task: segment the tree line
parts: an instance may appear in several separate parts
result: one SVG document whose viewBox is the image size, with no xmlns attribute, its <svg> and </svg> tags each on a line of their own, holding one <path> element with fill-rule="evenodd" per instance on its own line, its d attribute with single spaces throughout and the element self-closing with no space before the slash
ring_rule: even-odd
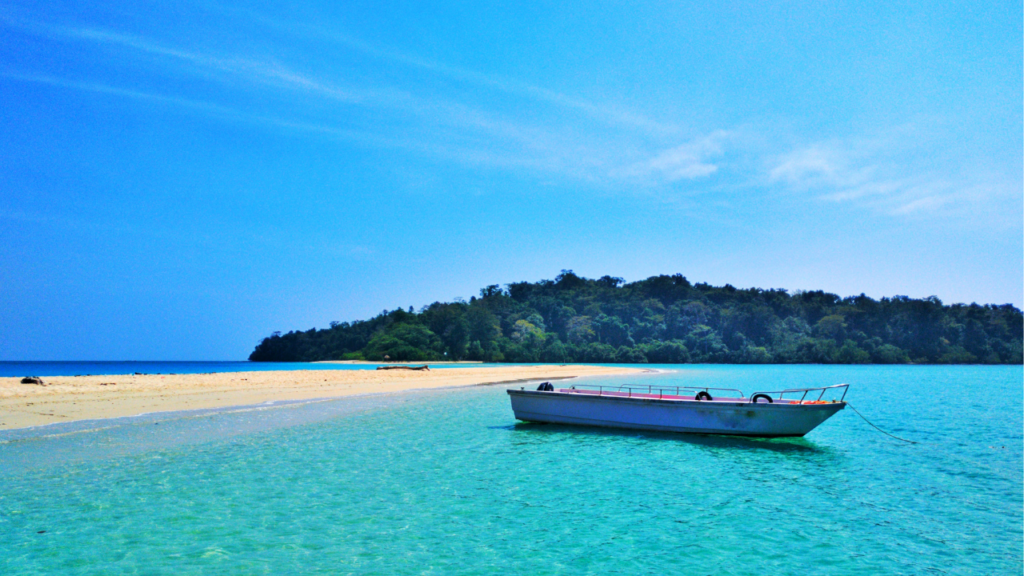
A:
<svg viewBox="0 0 1024 576">
<path fill-rule="evenodd" d="M 489 362 L 612 363 L 731 363 L 1022 364 L 1023 312 L 1012 305 L 944 304 L 935 296 L 917 300 L 903 296 L 875 300 L 864 295 L 843 298 L 823 291 L 797 291 L 691 284 L 683 275 L 661 275 L 628 284 L 616 277 L 583 278 L 566 269 L 553 280 L 487 286 L 467 302 L 434 303 L 419 309 L 386 310 L 370 320 L 331 323 L 329 328 L 274 334 L 259 343 L 248 359 L 252 361 L 386 360 L 406 361 L 475 360 Z"/>
</svg>

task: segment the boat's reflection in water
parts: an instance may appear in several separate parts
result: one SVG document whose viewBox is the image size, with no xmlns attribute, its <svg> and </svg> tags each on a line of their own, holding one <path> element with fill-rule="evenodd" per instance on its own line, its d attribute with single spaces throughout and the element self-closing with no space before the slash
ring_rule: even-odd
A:
<svg viewBox="0 0 1024 576">
<path fill-rule="evenodd" d="M 526 422 L 517 422 L 511 425 L 499 427 L 532 436 L 531 441 L 537 441 L 537 435 L 550 436 L 549 440 L 558 440 L 570 435 L 580 438 L 585 437 L 595 439 L 602 437 L 622 439 L 634 439 L 653 442 L 681 442 L 697 446 L 716 449 L 768 451 L 777 453 L 834 455 L 836 451 L 832 447 L 818 445 L 804 437 L 794 438 L 763 438 L 731 435 L 666 432 L 572 425 Z"/>
</svg>

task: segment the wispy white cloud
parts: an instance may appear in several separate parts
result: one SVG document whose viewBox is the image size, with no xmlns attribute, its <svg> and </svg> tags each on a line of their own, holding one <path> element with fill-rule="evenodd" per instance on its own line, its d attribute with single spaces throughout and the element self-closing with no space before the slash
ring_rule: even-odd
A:
<svg viewBox="0 0 1024 576">
<path fill-rule="evenodd" d="M 172 96 L 156 94 L 138 90 L 116 87 L 94 82 L 76 81 L 44 75 L 27 74 L 5 71 L 0 71 L 0 76 L 10 79 L 84 91 L 121 97 L 156 102 L 178 107 L 182 107 L 200 111 L 223 118 L 244 119 L 251 119 L 250 116 L 237 110 L 211 103 Z"/>
<path fill-rule="evenodd" d="M 931 195 L 907 202 L 890 210 L 890 213 L 894 215 L 906 214 L 910 214 L 923 211 L 931 211 L 936 210 L 946 205 L 952 201 L 951 196 Z"/>
<path fill-rule="evenodd" d="M 822 201 L 854 204 L 889 216 L 953 215 L 986 212 L 991 216 L 991 200 L 1010 195 L 1013 184 L 995 175 L 967 166 L 937 166 L 921 159 L 929 156 L 915 148 L 915 135 L 912 130 L 902 129 L 882 137 L 817 142 L 774 157 L 767 167 L 767 181 L 776 185 L 780 184 L 793 191 L 810 194 Z"/>
<path fill-rule="evenodd" d="M 609 124 L 640 130 L 654 136 L 669 136 L 681 134 L 680 127 L 674 124 L 656 120 L 642 114 L 604 103 L 597 103 L 539 86 L 494 74 L 487 74 L 425 58 L 386 46 L 371 43 L 338 30 L 304 23 L 290 22 L 269 18 L 250 9 L 223 6 L 217 3 L 201 2 L 205 7 L 236 15 L 242 15 L 263 26 L 302 38 L 314 37 L 343 45 L 371 57 L 442 75 L 452 79 L 468 82 L 475 85 L 552 104 L 584 114 L 593 119 Z"/>
<path fill-rule="evenodd" d="M 818 143 L 807 147 L 795 150 L 781 156 L 770 170 L 769 175 L 772 181 L 781 181 L 798 188 L 805 189 L 825 186 L 844 187 L 857 184 L 868 180 L 873 170 L 871 166 L 856 167 L 851 165 L 852 159 L 847 151 L 840 150 L 830 144 Z"/>
<path fill-rule="evenodd" d="M 723 141 L 728 134 L 722 130 L 708 136 L 695 139 L 680 145 L 661 151 L 649 159 L 634 163 L 613 173 L 616 175 L 641 179 L 671 182 L 707 177 L 715 173 L 720 167 L 711 160 L 723 154 Z"/>
<path fill-rule="evenodd" d="M 51 33 L 66 37 L 129 48 L 148 54 L 167 57 L 207 69 L 229 73 L 250 81 L 315 92 L 339 102 L 409 108 L 413 107 L 424 108 L 423 104 L 407 92 L 394 89 L 368 89 L 329 83 L 295 71 L 277 62 L 237 57 L 225 57 L 171 47 L 137 36 L 102 29 L 56 26 L 48 28 Z"/>
<path fill-rule="evenodd" d="M 499 114 L 435 95 L 424 96 L 389 86 L 360 87 L 339 81 L 334 77 L 297 70 L 276 61 L 209 53 L 200 50 L 179 48 L 143 37 L 100 28 L 47 25 L 22 21 L 14 23 L 19 27 L 63 41 L 80 41 L 131 51 L 117 54 L 121 58 L 133 53 L 163 60 L 181 71 L 217 81 L 228 87 L 273 88 L 305 100 L 290 110 L 291 120 L 281 115 L 281 110 L 250 112 L 186 98 L 100 84 L 35 75 L 33 80 L 66 87 L 166 102 L 230 117 L 279 126 L 304 130 L 386 146 L 419 150 L 465 163 L 494 167 L 537 170 L 597 182 L 612 182 L 624 179 L 671 181 L 711 174 L 717 167 L 702 160 L 721 151 L 714 138 L 695 140 L 654 155 L 650 160 L 626 168 L 636 134 L 607 131 L 595 138 L 577 133 L 572 126 L 531 125 L 522 119 L 510 120 Z M 632 131 L 662 130 L 639 115 L 620 114 L 612 119 L 612 110 L 529 85 L 514 83 L 397 53 L 377 50 L 352 39 L 345 39 L 348 44 L 424 69 L 535 97 L 630 125 Z M 302 110 L 327 102 L 382 111 L 393 122 L 395 113 L 418 121 L 397 138 L 344 126 L 346 115 L 330 114 L 314 119 L 300 118 Z M 631 153 L 633 157 L 646 155 L 642 148 Z M 154 71 L 153 62 L 146 62 L 146 70 Z M 20 74 L 27 79 L 34 75 Z"/>
<path fill-rule="evenodd" d="M 324 69 L 300 69 L 272 58 L 220 53 L 191 46 L 187 48 L 137 35 L 89 26 L 49 25 L 0 16 L 0 23 L 63 42 L 82 42 L 108 49 L 109 57 L 120 65 L 138 65 L 155 81 L 137 83 L 145 88 L 132 87 L 131 76 L 119 74 L 117 82 L 128 82 L 128 87 L 87 80 L 13 71 L 2 72 L 5 76 L 74 89 L 163 103 L 227 120 L 253 123 L 278 129 L 302 131 L 370 146 L 409 151 L 467 165 L 570 178 L 607 186 L 640 185 L 653 191 L 677 182 L 705 182 L 728 166 L 736 169 L 736 154 L 760 155 L 767 183 L 809 195 L 821 201 L 855 205 L 893 216 L 941 214 L 975 210 L 990 198 L 1005 197 L 1013 182 L 976 171 L 944 169 L 919 161 L 927 153 L 914 148 L 914 131 L 903 129 L 876 137 L 827 140 L 800 146 L 779 155 L 769 147 L 760 151 L 742 150 L 747 137 L 734 130 L 684 136 L 674 126 L 521 82 L 450 66 L 322 30 L 315 32 L 372 57 L 570 109 L 605 123 L 602 128 L 576 117 L 529 112 L 511 117 L 471 91 L 432 89 L 432 82 L 406 82 L 399 86 Z M 177 84 L 158 80 L 187 73 L 258 98 L 226 98 L 214 91 L 176 89 Z M 744 176 L 732 173 L 734 188 Z"/>
<path fill-rule="evenodd" d="M 394 138 L 370 131 L 350 129 L 327 123 L 295 120 L 250 112 L 212 103 L 116 87 L 94 82 L 80 82 L 40 75 L 29 75 L 5 72 L 0 72 L 0 76 L 10 79 L 163 104 L 187 109 L 223 121 L 240 122 L 278 129 L 311 133 L 328 139 L 351 142 L 381 148 L 401 150 L 454 162 L 499 169 L 529 169 L 547 172 L 565 172 L 565 167 L 558 164 L 556 159 L 503 154 L 446 142 L 409 137 Z M 578 174 L 580 178 L 589 177 L 585 174 Z"/>
</svg>

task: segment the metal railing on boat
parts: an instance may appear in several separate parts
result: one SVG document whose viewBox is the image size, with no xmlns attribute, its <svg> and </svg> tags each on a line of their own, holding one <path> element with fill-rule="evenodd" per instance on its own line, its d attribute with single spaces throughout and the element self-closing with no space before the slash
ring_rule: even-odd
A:
<svg viewBox="0 0 1024 576">
<path fill-rule="evenodd" d="M 811 402 L 822 402 L 826 392 L 830 390 L 844 389 L 838 401 L 843 402 L 848 389 L 849 385 L 844 383 L 830 386 L 814 388 L 787 389 L 779 391 L 759 391 L 751 395 L 752 401 L 759 395 L 769 396 L 777 394 L 780 401 L 785 400 L 784 395 L 802 393 L 800 400 L 792 399 L 788 401 L 795 403 L 802 403 L 806 401 L 807 395 L 815 391 L 820 391 L 818 398 Z"/>
<path fill-rule="evenodd" d="M 614 396 L 619 397 L 635 398 L 679 399 L 704 392 L 721 400 L 749 400 L 740 389 L 726 388 L 690 386 L 661 387 L 652 385 L 646 386 L 626 386 L 575 385 L 570 387 L 569 391 L 576 393 Z M 749 401 L 754 403 L 759 395 L 765 397 L 771 402 L 771 395 L 777 395 L 777 400 L 797 404 L 807 402 L 807 396 L 815 391 L 819 392 L 818 398 L 810 402 L 822 402 L 827 391 L 832 390 L 844 389 L 838 402 L 844 401 L 849 385 L 844 383 L 825 387 L 790 389 L 778 391 L 762 391 L 756 392 L 750 396 Z M 802 394 L 799 400 L 795 399 L 786 399 L 785 395 Z M 734 392 L 737 396 L 720 397 L 721 392 Z"/>
<path fill-rule="evenodd" d="M 738 389 L 709 387 L 683 386 L 668 387 L 650 386 L 610 386 L 588 385 L 571 386 L 570 390 L 580 393 L 602 395 L 648 398 L 680 398 L 685 396 L 694 395 L 702 391 L 709 394 L 723 392 L 733 392 L 739 395 L 733 398 L 746 399 L 742 391 Z"/>
</svg>

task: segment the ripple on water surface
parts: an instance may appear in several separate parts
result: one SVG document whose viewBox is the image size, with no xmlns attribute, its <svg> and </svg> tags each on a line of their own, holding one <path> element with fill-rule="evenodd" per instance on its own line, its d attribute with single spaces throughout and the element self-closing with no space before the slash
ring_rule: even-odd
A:
<svg viewBox="0 0 1024 576">
<path fill-rule="evenodd" d="M 117 421 L 102 429 L 69 429 L 70 434 L 7 433 L 0 441 L 0 572 L 10 574 L 146 572 L 397 573 L 509 573 L 922 574 L 1020 574 L 1022 557 L 1021 369 L 1017 367 L 704 367 L 655 376 L 665 382 L 758 388 L 851 382 L 850 400 L 882 428 L 923 441 L 917 445 L 898 443 L 874 431 L 846 409 L 804 439 L 768 440 L 627 432 L 515 423 L 503 388 L 493 387 L 299 404 L 275 409 Z"/>
</svg>

